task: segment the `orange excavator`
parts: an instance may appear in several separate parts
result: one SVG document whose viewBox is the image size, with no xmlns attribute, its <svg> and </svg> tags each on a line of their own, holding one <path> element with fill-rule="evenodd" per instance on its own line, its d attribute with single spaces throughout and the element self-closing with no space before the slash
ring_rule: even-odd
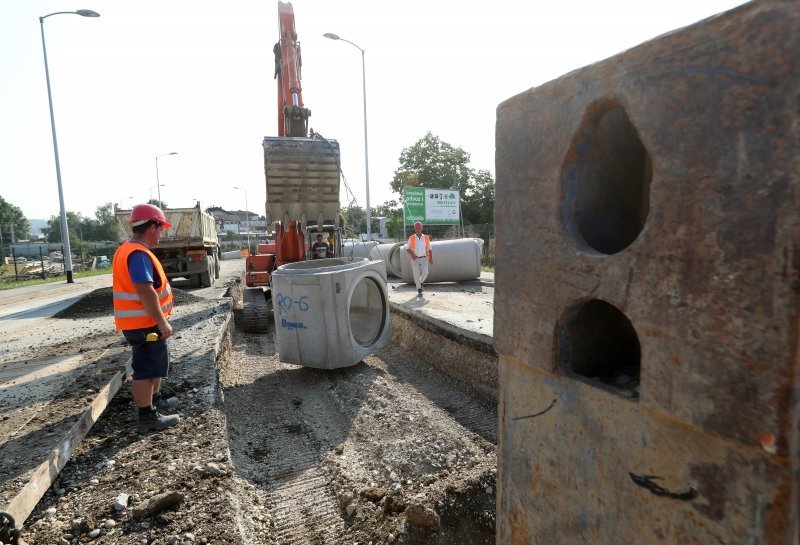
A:
<svg viewBox="0 0 800 545">
<path fill-rule="evenodd" d="M 264 137 L 263 143 L 266 184 L 266 208 L 267 224 L 274 227 L 274 243 L 258 243 L 257 251 L 246 258 L 245 271 L 246 288 L 243 294 L 243 330 L 250 332 L 266 332 L 271 312 L 271 272 L 281 264 L 307 260 L 312 241 L 321 233 L 330 246 L 329 257 L 339 257 L 342 253 L 342 234 L 339 226 L 340 156 L 338 142 L 324 138 L 309 129 L 310 110 L 304 106 L 302 97 L 301 74 L 302 61 L 300 44 L 297 38 L 292 3 L 279 2 L 280 38 L 274 47 L 275 69 L 278 91 L 278 137 Z"/>
</svg>

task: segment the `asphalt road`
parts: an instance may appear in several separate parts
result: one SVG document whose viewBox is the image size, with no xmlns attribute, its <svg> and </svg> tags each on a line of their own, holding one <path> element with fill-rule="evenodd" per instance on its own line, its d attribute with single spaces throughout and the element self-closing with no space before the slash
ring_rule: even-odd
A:
<svg viewBox="0 0 800 545">
<path fill-rule="evenodd" d="M 30 325 L 30 320 L 51 316 L 60 310 L 67 307 L 82 296 L 96 289 L 111 286 L 112 279 L 110 274 L 76 279 L 74 283 L 58 282 L 23 287 L 0 291 L 0 336 Z"/>
</svg>

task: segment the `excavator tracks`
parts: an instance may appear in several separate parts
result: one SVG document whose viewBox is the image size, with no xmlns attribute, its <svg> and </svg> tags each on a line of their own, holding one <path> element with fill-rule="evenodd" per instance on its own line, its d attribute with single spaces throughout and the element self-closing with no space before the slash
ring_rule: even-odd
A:
<svg viewBox="0 0 800 545">
<path fill-rule="evenodd" d="M 270 317 L 272 312 L 271 306 L 264 292 L 261 288 L 246 288 L 243 293 L 242 330 L 249 333 L 264 333 L 268 330 Z"/>
</svg>

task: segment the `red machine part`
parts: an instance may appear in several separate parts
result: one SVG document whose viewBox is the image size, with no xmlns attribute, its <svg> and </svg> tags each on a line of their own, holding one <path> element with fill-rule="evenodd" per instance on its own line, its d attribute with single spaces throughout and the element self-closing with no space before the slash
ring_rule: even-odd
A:
<svg viewBox="0 0 800 545">
<path fill-rule="evenodd" d="M 279 136 L 300 137 L 308 137 L 308 119 L 311 114 L 310 110 L 304 107 L 302 97 L 301 74 L 302 61 L 300 45 L 297 39 L 292 4 L 278 1 L 278 5 L 280 25 L 280 41 L 274 45 L 275 63 L 275 75 L 278 85 L 278 116 Z"/>
<path fill-rule="evenodd" d="M 297 221 L 291 219 L 287 228 L 280 222 L 276 222 L 276 236 L 275 240 L 277 263 L 277 267 L 287 263 L 301 261 L 305 259 L 306 250 L 304 238 Z"/>
</svg>

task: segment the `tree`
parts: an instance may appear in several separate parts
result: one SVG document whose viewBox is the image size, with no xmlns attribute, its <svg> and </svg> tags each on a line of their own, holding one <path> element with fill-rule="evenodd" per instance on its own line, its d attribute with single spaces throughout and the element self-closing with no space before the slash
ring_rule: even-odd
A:
<svg viewBox="0 0 800 545">
<path fill-rule="evenodd" d="M 462 200 L 462 216 L 464 223 L 494 223 L 494 179 L 488 170 L 475 170 L 469 167 L 470 154 L 462 149 L 454 147 L 429 132 L 411 147 L 403 149 L 399 158 L 400 166 L 395 172 L 391 184 L 392 190 L 402 195 L 404 187 L 419 187 L 443 189 L 458 189 Z"/>
<path fill-rule="evenodd" d="M 167 204 L 163 201 L 159 201 L 158 199 L 151 199 L 147 201 L 147 204 L 155 205 L 156 206 L 162 210 L 164 210 L 168 208 Z"/>
<path fill-rule="evenodd" d="M 464 194 L 468 188 L 472 171 L 469 167 L 470 154 L 460 148 L 456 148 L 429 132 L 424 137 L 409 148 L 404 148 L 399 159 L 400 166 L 395 172 L 390 187 L 396 192 L 402 195 L 403 189 L 407 186 L 449 189 L 458 189 Z"/>
<path fill-rule="evenodd" d="M 97 207 L 95 211 L 95 219 L 91 221 L 91 240 L 99 241 L 103 240 L 108 241 L 112 241 L 116 240 L 116 220 L 112 202 L 107 203 Z"/>
<path fill-rule="evenodd" d="M 462 216 L 464 223 L 479 224 L 485 224 L 494 223 L 495 184 L 490 172 L 485 170 L 480 170 L 474 174 L 472 186 L 468 194 L 462 197 Z"/>
<path fill-rule="evenodd" d="M 71 246 L 77 246 L 79 241 L 79 237 L 76 230 L 84 224 L 84 217 L 79 213 L 68 211 L 66 213 Z M 47 225 L 43 230 L 46 237 L 47 241 L 55 243 L 62 242 L 61 231 L 61 223 L 60 216 L 51 216 L 47 221 Z"/>
<path fill-rule="evenodd" d="M 366 213 L 364 209 L 356 205 L 352 205 L 349 208 L 340 210 L 344 221 L 342 225 L 344 236 L 347 238 L 358 238 L 359 233 L 366 233 Z"/>
<path fill-rule="evenodd" d="M 21 209 L 5 200 L 0 195 L 0 230 L 2 230 L 2 237 L 4 242 L 11 242 L 11 236 L 12 227 L 13 225 L 14 240 L 27 239 L 29 235 L 30 225 L 27 219 L 22 212 Z"/>
<path fill-rule="evenodd" d="M 395 238 L 402 236 L 403 220 L 401 205 L 395 200 L 389 200 L 382 204 L 376 206 L 372 217 L 385 217 L 389 218 L 386 224 L 387 233 L 390 237 Z"/>
</svg>

